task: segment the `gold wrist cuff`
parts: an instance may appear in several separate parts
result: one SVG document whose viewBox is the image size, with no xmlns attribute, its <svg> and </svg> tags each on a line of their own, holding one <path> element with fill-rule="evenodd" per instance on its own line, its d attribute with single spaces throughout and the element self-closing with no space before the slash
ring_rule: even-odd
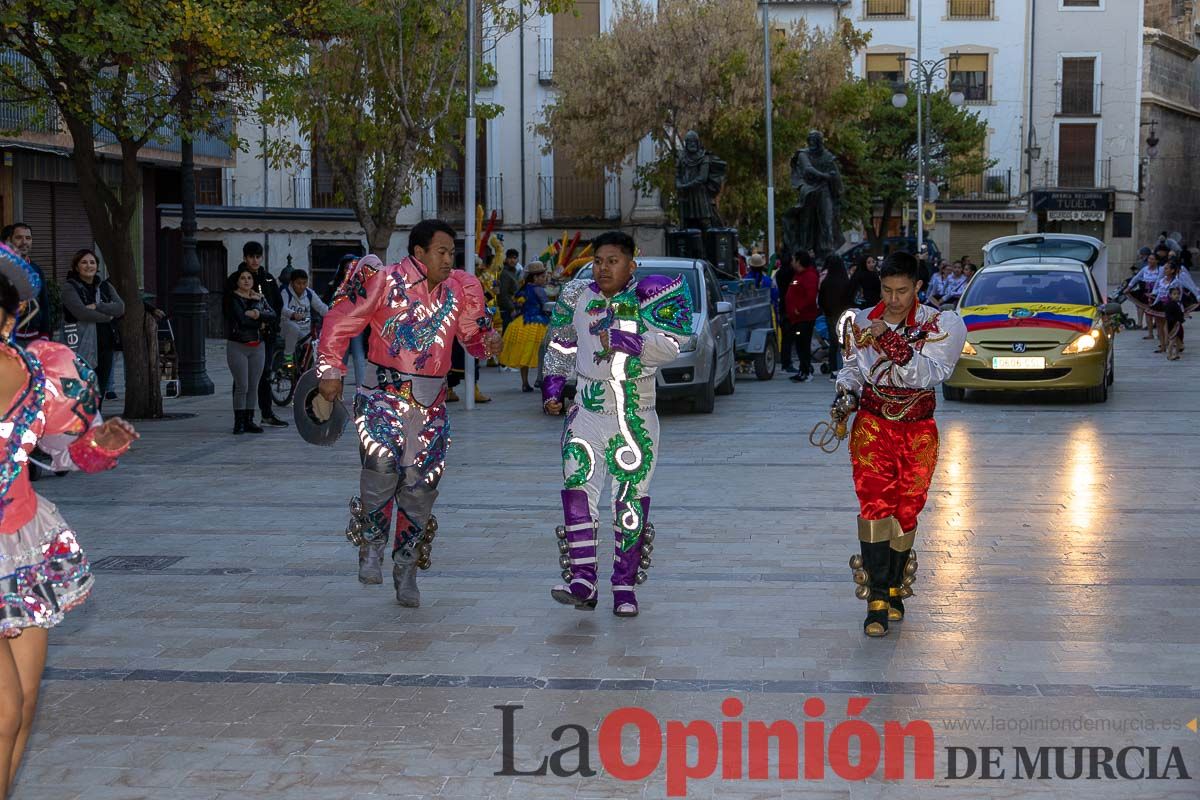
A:
<svg viewBox="0 0 1200 800">
<path fill-rule="evenodd" d="M 901 533 L 899 524 L 894 517 L 890 516 L 879 520 L 869 520 L 859 517 L 858 522 L 858 536 L 861 542 L 872 543 L 885 542 L 890 540 Z"/>
</svg>

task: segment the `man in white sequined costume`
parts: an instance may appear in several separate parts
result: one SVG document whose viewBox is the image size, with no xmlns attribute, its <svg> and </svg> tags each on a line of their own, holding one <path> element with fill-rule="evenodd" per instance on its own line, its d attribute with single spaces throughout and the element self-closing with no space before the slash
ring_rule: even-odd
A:
<svg viewBox="0 0 1200 800">
<path fill-rule="evenodd" d="M 573 281 L 560 293 L 552 320 L 543 386 L 544 410 L 553 416 L 562 413 L 564 389 L 568 376 L 577 375 L 577 394 L 566 418 L 562 440 L 564 525 L 557 530 L 564 583 L 551 589 L 554 600 L 582 609 L 594 609 L 597 603 L 597 557 L 600 496 L 605 480 L 611 477 L 615 546 L 612 581 L 615 615 L 634 616 L 639 612 L 634 587 L 645 580 L 655 531 L 648 521 L 650 498 L 648 489 L 658 451 L 659 425 L 655 409 L 655 378 L 657 369 L 678 357 L 680 340 L 692 334 L 690 300 L 682 278 L 653 275 L 637 280 L 632 237 L 612 231 L 595 239 L 594 281 Z"/>
</svg>

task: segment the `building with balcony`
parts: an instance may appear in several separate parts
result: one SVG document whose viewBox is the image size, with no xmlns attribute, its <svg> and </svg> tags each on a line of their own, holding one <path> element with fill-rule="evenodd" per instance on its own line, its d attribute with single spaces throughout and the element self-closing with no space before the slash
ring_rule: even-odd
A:
<svg viewBox="0 0 1200 800">
<path fill-rule="evenodd" d="M 1143 49 L 1137 32 L 1143 30 L 1144 3 L 1107 0 L 1031 0 L 1027 55 L 1031 67 L 1025 88 L 1028 105 L 1024 132 L 1026 184 L 1030 191 L 1030 227 L 1040 232 L 1062 232 L 1092 235 L 1109 244 L 1110 283 L 1123 279 L 1142 242 L 1134 237 L 1138 214 L 1139 142 L 1142 137 Z"/>
<path fill-rule="evenodd" d="M 410 203 L 399 213 L 388 254 L 395 259 L 406 253 L 407 231 L 422 218 L 438 215 L 461 230 L 468 206 L 482 208 L 485 220 L 495 215 L 505 246 L 520 250 L 523 262 L 537 257 L 551 241 L 578 230 L 586 237 L 617 226 L 633 233 L 644 253 L 663 253 L 663 215 L 657 196 L 639 196 L 632 184 L 634 159 L 623 174 L 580 175 L 567 152 L 543 152 L 543 142 L 529 131 L 555 96 L 554 56 L 583 39 L 596 36 L 611 23 L 616 0 L 577 0 L 572 11 L 553 15 L 530 14 L 516 30 L 500 34 L 483 19 L 482 60 L 494 70 L 494 79 L 480 82 L 478 102 L 499 105 L 500 115 L 481 124 L 477 143 L 475 197 L 466 197 L 465 158 L 460 148 L 445 167 L 415 180 Z M 218 284 L 219 263 L 227 272 L 239 262 L 242 244 L 252 239 L 263 242 L 270 268 L 277 272 L 287 264 L 308 268 L 318 285 L 330 279 L 342 254 L 364 252 L 365 238 L 355 216 L 335 190 L 332 172 L 322 159 L 319 143 L 307 142 L 295 129 L 267 127 L 252 119 L 239 121 L 239 134 L 249 148 L 201 187 L 202 199 L 220 200 L 199 208 L 199 239 L 208 284 Z M 263 161 L 264 142 L 279 137 L 302 143 L 305 154 L 301 164 L 284 169 Z M 177 204 L 162 207 L 164 227 L 176 231 L 180 222 Z"/>
<path fill-rule="evenodd" d="M 980 115 L 988 125 L 984 155 L 995 163 L 979 175 L 958 177 L 939 187 L 935 224 L 929 234 L 943 254 L 955 258 L 966 255 L 979 260 L 982 245 L 994 237 L 1016 233 L 1027 216 L 1021 197 L 1023 90 L 1026 61 L 1026 0 L 796 0 L 770 3 L 771 12 L 781 23 L 800 17 L 815 25 L 824 25 L 843 17 L 871 35 L 868 47 L 858 58 L 855 71 L 863 78 L 898 85 L 910 82 L 911 64 L 903 61 L 904 57 L 935 61 L 957 53 L 959 57 L 947 63 L 947 78 L 935 82 L 934 89 L 962 93 L 966 107 Z M 917 53 L 917 2 L 922 2 L 922 53 Z M 915 224 L 915 201 L 907 211 L 909 225 Z"/>
<path fill-rule="evenodd" d="M 34 236 L 32 257 L 50 279 L 61 282 L 66 276 L 72 256 L 80 249 L 97 249 L 72 159 L 73 140 L 52 104 L 0 103 L 0 224 L 22 221 L 31 226 Z M 138 155 L 143 187 L 134 229 L 135 259 L 145 289 L 165 303 L 175 275 L 162 260 L 157 211 L 159 202 L 179 202 L 181 181 L 179 167 L 180 140 L 177 130 L 169 120 Z M 210 197 L 220 197 L 222 170 L 234 163 L 232 149 L 222 137 L 202 135 L 194 140 L 194 155 L 200 184 Z M 103 166 L 114 185 L 120 182 L 120 151 L 113 138 L 102 133 L 96 142 Z M 10 51 L 2 51 L 0 59 L 7 67 L 25 68 L 23 58 Z"/>
</svg>

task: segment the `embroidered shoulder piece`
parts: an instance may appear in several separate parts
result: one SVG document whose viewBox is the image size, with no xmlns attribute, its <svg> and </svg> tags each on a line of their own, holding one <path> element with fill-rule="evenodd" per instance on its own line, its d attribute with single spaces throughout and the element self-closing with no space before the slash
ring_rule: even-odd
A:
<svg viewBox="0 0 1200 800">
<path fill-rule="evenodd" d="M 589 286 L 589 281 L 576 279 L 570 282 L 561 288 L 550 322 L 550 326 L 557 327 L 570 325 L 573 319 L 576 305 L 580 297 Z"/>
<path fill-rule="evenodd" d="M 367 297 L 366 283 L 378 270 L 375 265 L 379 259 L 372 257 L 366 257 L 351 263 L 344 278 L 333 299 L 330 306 L 335 305 L 344 300 L 348 300 L 353 304 Z"/>
<path fill-rule="evenodd" d="M 674 278 L 658 275 L 650 275 L 638 282 L 636 292 L 640 305 L 641 318 L 648 326 L 676 336 L 690 336 L 692 332 L 692 313 L 687 290 L 681 275 Z"/>
</svg>

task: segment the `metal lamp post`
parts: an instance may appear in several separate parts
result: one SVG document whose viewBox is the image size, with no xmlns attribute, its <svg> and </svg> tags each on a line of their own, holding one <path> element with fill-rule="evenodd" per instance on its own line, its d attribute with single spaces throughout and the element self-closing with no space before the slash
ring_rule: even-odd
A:
<svg viewBox="0 0 1200 800">
<path fill-rule="evenodd" d="M 763 2 L 761 6 L 764 42 L 764 65 L 765 117 L 767 172 L 767 217 L 768 257 L 774 256 L 776 252 L 775 209 L 775 181 L 773 163 L 773 113 L 771 69 L 771 35 L 769 21 L 769 3 Z"/>
<path fill-rule="evenodd" d="M 206 371 L 207 291 L 201 280 L 201 267 L 197 253 L 197 240 L 196 195 L 193 138 L 185 123 L 181 128 L 181 206 L 182 262 L 179 281 L 171 293 L 171 306 L 178 338 L 180 393 L 186 397 L 214 394 L 214 386 Z M 191 109 L 193 85 L 190 69 L 184 67 L 180 77 L 180 105 L 184 115 Z"/>
<path fill-rule="evenodd" d="M 917 219 L 917 244 L 918 250 L 924 241 L 924 203 L 926 195 L 927 157 L 927 137 L 932 120 L 928 115 L 932 103 L 928 100 L 934 91 L 933 84 L 935 80 L 948 78 L 950 65 L 958 59 L 959 53 L 955 52 L 943 58 L 935 60 L 922 60 L 918 57 L 899 56 L 900 63 L 911 65 L 908 77 L 917 84 L 917 101 L 918 175 L 916 198 L 918 210 Z M 893 105 L 897 108 L 905 108 L 908 100 L 906 93 L 898 90 L 893 96 Z M 962 92 L 955 91 L 950 93 L 950 103 L 957 107 L 966 102 Z"/>
<path fill-rule="evenodd" d="M 478 248 L 475 235 L 476 219 L 476 150 L 477 142 L 476 119 L 476 26 L 477 0 L 467 0 L 467 105 L 464 164 L 465 169 L 464 188 L 464 267 L 468 274 L 475 275 L 475 260 Z M 471 411 L 475 406 L 475 359 L 464 348 L 465 408 Z"/>
</svg>

